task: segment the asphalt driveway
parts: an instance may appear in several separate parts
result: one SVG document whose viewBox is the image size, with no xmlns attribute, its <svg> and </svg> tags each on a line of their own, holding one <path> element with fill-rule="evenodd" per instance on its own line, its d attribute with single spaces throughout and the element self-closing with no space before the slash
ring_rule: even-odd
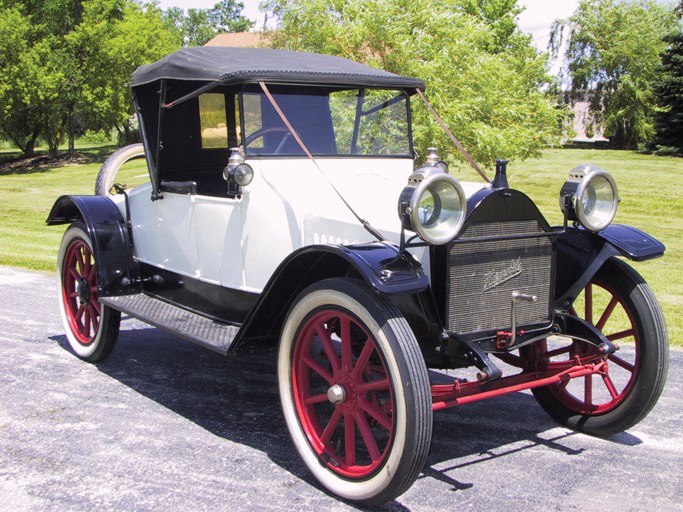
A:
<svg viewBox="0 0 683 512">
<path fill-rule="evenodd" d="M 230 360 L 127 318 L 118 344 L 109 360 L 95 366 L 81 361 L 70 352 L 58 316 L 53 275 L 0 267 L 0 510 L 234 511 L 347 510 L 356 509 L 326 494 L 309 475 L 292 448 L 281 414 L 274 371 L 274 353 L 261 352 Z M 668 383 L 661 401 L 646 420 L 629 431 L 604 441 L 557 427 L 526 392 L 436 413 L 432 450 L 423 474 L 406 494 L 379 509 L 394 511 L 570 511 L 574 510 L 635 511 L 683 511 L 683 351 L 672 350 Z"/>
</svg>

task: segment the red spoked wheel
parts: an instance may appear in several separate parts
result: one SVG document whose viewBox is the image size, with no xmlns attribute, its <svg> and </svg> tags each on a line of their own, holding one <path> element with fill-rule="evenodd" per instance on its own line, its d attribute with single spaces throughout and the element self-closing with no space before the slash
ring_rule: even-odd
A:
<svg viewBox="0 0 683 512">
<path fill-rule="evenodd" d="M 330 279 L 313 285 L 303 292 L 289 312 L 282 334 L 278 365 L 281 399 L 286 421 L 295 446 L 314 476 L 331 491 L 347 499 L 368 504 L 389 500 L 404 492 L 412 485 L 426 459 L 431 438 L 432 417 L 430 388 L 426 368 L 416 341 L 404 318 L 393 306 L 355 281 L 340 279 Z"/>
<path fill-rule="evenodd" d="M 97 270 L 91 242 L 82 223 L 76 222 L 68 228 L 63 238 L 58 258 L 59 292 L 59 301 L 61 317 L 71 346 L 78 356 L 89 361 L 98 361 L 104 359 L 111 351 L 117 339 L 120 319 L 120 313 L 100 304 L 98 300 L 97 277 Z"/>
<path fill-rule="evenodd" d="M 101 313 L 101 307 L 97 299 L 96 269 L 92 252 L 83 240 L 76 239 L 69 245 L 62 268 L 63 298 L 69 323 L 72 331 L 79 343 L 86 345 L 91 344 L 99 328 Z"/>
<path fill-rule="evenodd" d="M 325 309 L 310 317 L 303 326 L 296 341 L 292 372 L 294 403 L 303 428 L 314 450 L 331 471 L 348 478 L 368 478 L 384 464 L 395 432 L 394 415 L 395 406 L 386 365 L 372 337 L 360 323 L 347 312 Z"/>
<path fill-rule="evenodd" d="M 570 335 L 551 338 L 537 345 L 530 354 L 549 370 L 558 370 L 580 362 L 602 365 L 598 373 L 534 390 L 534 395 L 546 411 L 559 422 L 575 429 L 602 436 L 610 435 L 623 431 L 643 419 L 656 403 L 664 386 L 668 365 L 668 343 L 666 329 L 661 310 L 650 288 L 634 270 L 620 260 L 608 260 L 576 300 L 570 312 L 593 325 L 621 349 L 605 357 L 596 346 L 583 341 L 571 339 Z"/>
</svg>

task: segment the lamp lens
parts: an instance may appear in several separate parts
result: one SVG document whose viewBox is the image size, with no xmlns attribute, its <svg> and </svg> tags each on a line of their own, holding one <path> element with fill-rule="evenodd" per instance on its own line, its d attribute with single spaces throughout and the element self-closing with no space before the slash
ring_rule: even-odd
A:
<svg viewBox="0 0 683 512">
<path fill-rule="evenodd" d="M 435 244 L 444 244 L 456 236 L 464 221 L 466 202 L 464 193 L 458 182 L 453 178 L 447 175 L 442 175 L 431 179 L 424 187 L 420 187 L 415 191 L 419 196 L 416 202 L 415 215 L 412 221 L 414 230 L 426 241 Z"/>
<path fill-rule="evenodd" d="M 587 225 L 590 229 L 598 230 L 603 229 L 611 222 L 616 212 L 616 207 L 618 200 L 616 196 L 616 192 L 611 181 L 604 175 L 597 175 L 592 178 L 586 186 L 580 200 L 584 218 Z"/>
</svg>

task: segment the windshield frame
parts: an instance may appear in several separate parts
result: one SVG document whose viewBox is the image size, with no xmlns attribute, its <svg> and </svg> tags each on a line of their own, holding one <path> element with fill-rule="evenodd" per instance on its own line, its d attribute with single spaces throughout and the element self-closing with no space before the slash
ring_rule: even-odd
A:
<svg viewBox="0 0 683 512">
<path fill-rule="evenodd" d="M 415 158 L 415 152 L 413 138 L 411 96 L 417 92 L 413 89 L 407 89 L 380 87 L 336 86 L 314 84 L 310 85 L 294 84 L 271 83 L 267 86 L 273 90 L 274 97 L 290 94 L 296 96 L 328 96 L 336 92 L 355 91 L 358 96 L 355 107 L 355 117 L 353 121 L 353 133 L 350 152 L 339 152 L 336 144 L 337 134 L 332 133 L 333 142 L 335 147 L 334 151 L 321 152 L 311 148 L 312 155 L 316 158 L 342 158 L 346 159 L 357 158 L 365 159 L 370 158 L 380 159 Z M 406 150 L 401 152 L 384 154 L 378 153 L 358 153 L 358 144 L 360 128 L 363 117 L 393 106 L 402 102 L 405 101 L 405 140 Z M 277 153 L 261 152 L 250 151 L 250 147 L 246 142 L 246 138 L 259 130 L 252 130 L 251 134 L 247 133 L 247 126 L 245 100 L 246 95 L 258 95 L 262 98 L 266 98 L 257 83 L 246 83 L 241 88 L 238 95 L 238 124 L 240 128 L 239 143 L 244 150 L 247 158 L 269 159 L 278 158 L 306 158 L 303 151 Z M 394 93 L 391 98 L 366 110 L 363 109 L 367 91 L 385 91 Z"/>
</svg>

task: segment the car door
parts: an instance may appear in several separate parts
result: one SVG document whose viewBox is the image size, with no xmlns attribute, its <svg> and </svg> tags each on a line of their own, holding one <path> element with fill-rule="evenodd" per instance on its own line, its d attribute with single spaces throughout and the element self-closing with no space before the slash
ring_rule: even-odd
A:
<svg viewBox="0 0 683 512">
<path fill-rule="evenodd" d="M 219 197 L 196 195 L 193 207 L 193 215 L 194 233 L 197 250 L 197 267 L 198 277 L 204 281 L 236 289 L 243 287 L 242 229 L 243 207 L 243 200 L 235 198 Z"/>
</svg>

